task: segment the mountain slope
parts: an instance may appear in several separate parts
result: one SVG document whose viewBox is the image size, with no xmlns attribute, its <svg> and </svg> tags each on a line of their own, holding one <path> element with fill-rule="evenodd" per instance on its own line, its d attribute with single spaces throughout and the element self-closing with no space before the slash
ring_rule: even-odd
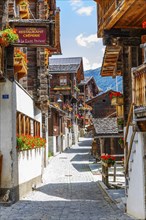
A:
<svg viewBox="0 0 146 220">
<path fill-rule="evenodd" d="M 107 77 L 101 77 L 100 73 L 100 69 L 102 68 L 98 68 L 93 70 L 88 70 L 84 72 L 85 76 L 86 77 L 93 76 L 95 80 L 97 85 L 101 90 L 105 91 L 110 89 L 122 92 L 122 77 L 120 76 L 115 77 L 117 78 Z"/>
</svg>

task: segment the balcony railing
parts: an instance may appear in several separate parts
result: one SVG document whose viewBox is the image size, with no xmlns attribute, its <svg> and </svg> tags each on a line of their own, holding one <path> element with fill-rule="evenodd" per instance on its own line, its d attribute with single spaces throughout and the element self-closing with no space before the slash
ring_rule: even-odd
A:
<svg viewBox="0 0 146 220">
<path fill-rule="evenodd" d="M 140 107 L 141 106 L 146 106 L 146 64 L 144 64 L 140 66 L 134 70 L 133 71 L 133 100 L 135 105 Z"/>
</svg>

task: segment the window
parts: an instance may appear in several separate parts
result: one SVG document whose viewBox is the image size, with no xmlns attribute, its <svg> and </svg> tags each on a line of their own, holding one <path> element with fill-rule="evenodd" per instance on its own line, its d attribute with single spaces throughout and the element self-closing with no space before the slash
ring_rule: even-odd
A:
<svg viewBox="0 0 146 220">
<path fill-rule="evenodd" d="M 65 85 L 67 85 L 67 77 L 65 76 L 61 76 L 60 79 L 60 86 Z"/>
</svg>

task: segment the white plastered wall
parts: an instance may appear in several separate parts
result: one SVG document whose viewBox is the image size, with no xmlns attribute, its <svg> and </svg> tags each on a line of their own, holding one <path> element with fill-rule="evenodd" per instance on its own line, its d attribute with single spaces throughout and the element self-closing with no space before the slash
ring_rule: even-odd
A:
<svg viewBox="0 0 146 220">
<path fill-rule="evenodd" d="M 127 213 L 139 219 L 145 219 L 145 184 L 144 161 L 144 141 L 143 141 L 146 137 L 145 133 L 139 132 L 137 132 L 135 137 L 133 145 L 133 147 L 129 164 L 129 170 L 130 168 L 129 175 L 129 184 L 127 202 Z M 128 138 L 128 142 L 130 142 L 130 138 L 132 134 L 132 128 L 130 128 Z"/>
</svg>

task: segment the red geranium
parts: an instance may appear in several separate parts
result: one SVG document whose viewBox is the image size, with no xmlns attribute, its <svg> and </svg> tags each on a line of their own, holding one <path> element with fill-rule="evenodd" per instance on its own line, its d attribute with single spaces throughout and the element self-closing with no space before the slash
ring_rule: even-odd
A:
<svg viewBox="0 0 146 220">
<path fill-rule="evenodd" d="M 142 24 L 142 26 L 145 30 L 146 28 L 146 22 L 145 20 Z"/>
<path fill-rule="evenodd" d="M 111 155 L 105 154 L 101 156 L 101 160 L 105 163 L 111 164 L 114 165 L 115 161 L 115 157 Z"/>
<path fill-rule="evenodd" d="M 110 92 L 109 96 L 110 98 L 111 99 L 115 97 L 122 97 L 124 95 L 122 93 L 118 92 Z"/>
<path fill-rule="evenodd" d="M 45 147 L 46 140 L 44 138 L 37 136 L 26 135 L 22 134 L 23 135 L 17 135 L 17 147 L 15 147 L 19 150 L 24 150 L 36 148 L 43 147 Z"/>
</svg>

